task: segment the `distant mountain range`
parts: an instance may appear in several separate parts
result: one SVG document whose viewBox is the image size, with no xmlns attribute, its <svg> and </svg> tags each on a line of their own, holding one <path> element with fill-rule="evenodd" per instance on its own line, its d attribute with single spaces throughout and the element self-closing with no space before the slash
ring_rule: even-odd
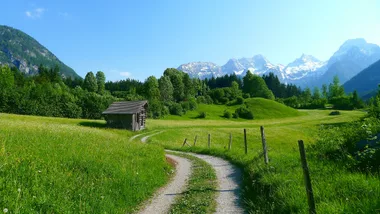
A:
<svg viewBox="0 0 380 214">
<path fill-rule="evenodd" d="M 59 66 L 61 75 L 64 77 L 76 78 L 80 77 L 73 69 L 66 65 L 62 62 L 52 53 L 46 48 L 33 38 L 21 31 L 7 26 L 0 26 L 0 65 L 4 64 L 12 66 L 16 66 L 20 71 L 25 73 L 29 75 L 33 75 L 37 73 L 39 65 L 43 65 L 52 68 L 56 65 Z"/>
<path fill-rule="evenodd" d="M 302 87 L 306 87 L 322 86 L 322 84 L 329 84 L 336 74 L 340 79 L 341 83 L 344 83 L 375 62 L 380 59 L 380 49 L 379 45 L 367 43 L 364 39 L 353 39 L 347 41 L 332 55 L 328 61 L 324 62 L 317 59 L 311 55 L 307 55 L 303 54 L 297 59 L 285 66 L 280 64 L 276 65 L 271 63 L 268 59 L 261 55 L 256 55 L 251 58 L 231 59 L 224 65 L 220 66 L 211 62 L 194 62 L 180 65 L 178 69 L 188 74 L 192 77 L 202 78 L 200 79 L 222 76 L 228 74 L 235 74 L 239 76 L 244 76 L 248 70 L 259 75 L 268 74 L 272 72 L 279 77 L 282 82 L 295 84 Z"/>
</svg>

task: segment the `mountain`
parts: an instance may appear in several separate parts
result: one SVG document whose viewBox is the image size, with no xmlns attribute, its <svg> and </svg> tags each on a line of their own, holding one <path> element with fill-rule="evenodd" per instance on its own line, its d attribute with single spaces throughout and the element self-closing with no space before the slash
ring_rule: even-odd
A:
<svg viewBox="0 0 380 214">
<path fill-rule="evenodd" d="M 317 70 L 325 65 L 325 63 L 321 61 L 310 55 L 303 54 L 302 56 L 286 66 L 279 64 L 276 65 L 271 63 L 269 60 L 262 55 L 256 55 L 251 58 L 243 58 L 237 59 L 233 58 L 227 61 L 226 65 L 219 66 L 214 63 L 208 62 L 194 62 L 180 65 L 177 69 L 189 74 L 192 77 L 197 77 L 202 79 L 207 78 L 213 77 L 218 77 L 226 75 L 235 74 L 239 76 L 245 76 L 248 69 L 253 73 L 259 75 L 269 74 L 271 72 L 278 76 L 281 81 L 290 82 L 297 82 L 297 80 L 302 78 L 308 75 L 312 76 Z"/>
<path fill-rule="evenodd" d="M 329 60 L 327 64 L 327 69 L 323 76 L 322 76 L 314 82 L 314 85 L 321 86 L 322 84 L 326 84 L 330 83 L 336 74 L 339 78 L 342 84 L 349 80 L 363 70 L 380 59 L 380 47 L 375 44 L 368 43 L 363 39 L 353 39 L 345 42 L 334 54 Z"/>
<path fill-rule="evenodd" d="M 272 64 L 268 59 L 261 55 L 257 55 L 250 58 L 230 59 L 224 66 L 219 66 L 214 63 L 195 62 L 182 65 L 177 68 L 189 74 L 193 77 L 197 77 L 202 79 L 209 78 L 213 76 L 217 77 L 234 73 L 239 76 L 245 76 L 247 69 L 258 75 L 263 75 L 272 72 L 279 77 L 282 82 L 295 84 L 303 88 L 316 86 L 320 87 L 324 84 L 329 84 L 337 74 L 342 84 L 349 80 L 363 70 L 380 59 L 380 47 L 375 44 L 368 43 L 363 39 L 351 39 L 343 43 L 336 52 L 332 55 L 328 61 L 321 61 L 311 55 L 303 54 L 292 62 L 285 66 L 280 64 Z"/>
<path fill-rule="evenodd" d="M 349 93 L 355 91 L 353 90 L 357 90 L 360 95 L 364 95 L 372 92 L 376 90 L 377 90 L 378 86 L 380 83 L 380 60 L 379 60 L 362 71 L 344 84 L 345 91 Z"/>
<path fill-rule="evenodd" d="M 66 65 L 62 62 L 52 53 L 46 48 L 33 38 L 21 31 L 8 26 L 4 26 L 0 25 L 0 64 L 5 64 L 11 66 L 16 66 L 20 71 L 25 73 L 29 75 L 33 75 L 38 73 L 38 66 L 41 64 L 51 68 L 57 65 L 59 66 L 61 75 L 64 77 L 76 78 L 80 78 L 78 74 L 76 74 L 74 70 Z"/>
</svg>

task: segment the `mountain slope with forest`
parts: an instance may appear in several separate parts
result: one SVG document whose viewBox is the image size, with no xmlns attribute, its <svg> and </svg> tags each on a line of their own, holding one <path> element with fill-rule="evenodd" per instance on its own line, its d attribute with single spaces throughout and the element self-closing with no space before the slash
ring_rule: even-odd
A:
<svg viewBox="0 0 380 214">
<path fill-rule="evenodd" d="M 58 65 L 60 72 L 61 76 L 65 77 L 76 78 L 81 78 L 73 69 L 66 65 L 62 62 L 52 53 L 46 48 L 33 38 L 25 33 L 19 30 L 15 29 L 11 27 L 5 26 L 0 25 L 0 64 L 3 64 L 16 67 L 22 72 L 28 75 L 35 75 L 38 71 L 38 66 L 43 65 L 52 68 Z"/>
<path fill-rule="evenodd" d="M 344 89 L 345 87 L 346 92 L 352 92 L 355 90 L 357 90 L 359 94 L 364 95 L 376 90 L 377 89 L 380 82 L 380 60 L 378 61 L 362 71 L 344 84 Z"/>
</svg>

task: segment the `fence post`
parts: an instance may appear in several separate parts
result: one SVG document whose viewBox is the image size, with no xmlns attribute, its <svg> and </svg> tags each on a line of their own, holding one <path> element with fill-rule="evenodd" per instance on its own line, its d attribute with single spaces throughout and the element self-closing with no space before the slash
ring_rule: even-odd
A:
<svg viewBox="0 0 380 214">
<path fill-rule="evenodd" d="M 186 146 L 184 145 L 187 144 L 187 138 L 185 138 L 185 139 L 182 146 L 182 147 Z"/>
<path fill-rule="evenodd" d="M 261 132 L 262 142 L 263 149 L 264 159 L 265 164 L 268 164 L 269 161 L 267 149 L 266 139 L 264 131 L 264 127 L 262 125 L 260 128 Z"/>
<path fill-rule="evenodd" d="M 228 150 L 231 150 L 232 142 L 232 133 L 230 133 L 229 141 Z"/>
<path fill-rule="evenodd" d="M 244 141 L 245 149 L 245 153 L 246 155 L 248 151 L 247 144 L 246 131 L 246 130 L 245 128 L 244 131 Z"/>
<path fill-rule="evenodd" d="M 210 150 L 211 142 L 211 134 L 208 134 L 208 147 Z"/>
<path fill-rule="evenodd" d="M 192 146 L 195 146 L 197 141 L 197 136 L 196 134 L 194 141 L 194 145 Z"/>
<path fill-rule="evenodd" d="M 309 208 L 309 213 L 312 214 L 316 214 L 316 209 L 313 192 L 312 187 L 311 180 L 309 172 L 308 164 L 307 163 L 305 150 L 304 146 L 304 142 L 301 140 L 298 141 L 298 142 L 301 159 L 304 177 L 306 190 Z"/>
</svg>

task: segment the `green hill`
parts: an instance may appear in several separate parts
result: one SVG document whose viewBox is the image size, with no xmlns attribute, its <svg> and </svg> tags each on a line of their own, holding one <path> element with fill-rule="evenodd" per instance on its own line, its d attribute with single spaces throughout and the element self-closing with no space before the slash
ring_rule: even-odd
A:
<svg viewBox="0 0 380 214">
<path fill-rule="evenodd" d="M 41 64 L 48 67 L 52 68 L 57 65 L 59 66 L 61 75 L 65 77 L 78 78 L 79 76 L 74 70 L 66 65 L 62 62 L 52 53 L 46 48 L 33 38 L 25 33 L 19 30 L 15 29 L 11 27 L 5 26 L 0 25 L 0 64 L 5 64 L 11 66 L 16 66 L 20 71 L 29 75 L 35 75 L 38 71 L 38 66 Z"/>
<path fill-rule="evenodd" d="M 238 108 L 242 106 L 247 106 L 253 113 L 255 119 L 269 119 L 291 117 L 300 116 L 304 114 L 295 109 L 286 106 L 278 102 L 262 98 L 250 98 L 245 100 L 245 104 L 239 105 L 228 106 L 224 105 L 215 105 L 199 104 L 197 109 L 193 111 L 187 111 L 185 115 L 179 116 L 171 115 L 166 117 L 165 119 L 177 120 L 198 119 L 200 112 L 206 112 L 206 119 L 216 120 L 221 119 L 225 119 L 223 116 L 225 110 L 226 110 L 232 113 Z M 245 120 L 243 119 L 229 119 L 232 120 Z"/>
</svg>

